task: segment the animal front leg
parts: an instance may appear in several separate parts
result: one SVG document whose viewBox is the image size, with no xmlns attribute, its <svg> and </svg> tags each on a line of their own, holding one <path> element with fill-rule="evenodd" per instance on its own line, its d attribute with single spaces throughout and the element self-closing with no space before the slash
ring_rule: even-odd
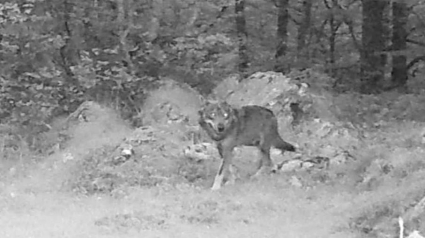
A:
<svg viewBox="0 0 425 238">
<path fill-rule="evenodd" d="M 217 173 L 215 177 L 213 185 L 211 189 L 213 190 L 217 190 L 221 188 L 221 184 L 223 183 L 224 176 L 222 170 L 223 172 L 224 164 L 224 159 L 222 159 Z"/>
<path fill-rule="evenodd" d="M 231 166 L 232 160 L 232 149 L 234 148 L 229 148 L 223 149 L 222 146 L 218 146 L 219 152 L 222 156 L 222 160 L 214 180 L 214 183 L 211 189 L 213 190 L 217 190 L 220 189 L 222 184 L 223 184 L 224 176 L 229 173 L 229 167 Z"/>
</svg>

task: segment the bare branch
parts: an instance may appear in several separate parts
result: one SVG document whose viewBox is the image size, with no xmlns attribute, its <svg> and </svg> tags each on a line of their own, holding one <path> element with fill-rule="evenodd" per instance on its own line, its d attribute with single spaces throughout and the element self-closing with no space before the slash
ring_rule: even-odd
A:
<svg viewBox="0 0 425 238">
<path fill-rule="evenodd" d="M 425 47 L 425 43 L 423 42 L 418 41 L 411 39 L 406 39 L 407 42 L 410 43 L 424 47 Z"/>
<path fill-rule="evenodd" d="M 408 70 L 414 66 L 416 64 L 421 61 L 425 61 L 425 56 L 420 56 L 413 59 L 413 60 L 408 63 L 407 68 Z"/>
</svg>

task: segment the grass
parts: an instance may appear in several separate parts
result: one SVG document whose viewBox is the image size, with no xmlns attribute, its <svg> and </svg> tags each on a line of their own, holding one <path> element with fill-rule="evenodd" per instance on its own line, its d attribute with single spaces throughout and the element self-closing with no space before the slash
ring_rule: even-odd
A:
<svg viewBox="0 0 425 238">
<path fill-rule="evenodd" d="M 339 206 L 334 204 L 345 204 L 345 208 L 350 206 L 347 200 L 349 193 L 336 193 L 315 189 L 307 192 L 302 189 L 294 189 L 281 177 L 266 177 L 256 181 L 242 182 L 233 187 L 229 186 L 219 192 L 213 192 L 207 189 L 183 184 L 172 186 L 161 186 L 146 188 L 134 188 L 123 198 L 116 199 L 106 195 L 83 197 L 68 193 L 48 192 L 20 191 L 18 187 L 13 197 L 6 193 L 2 194 L 3 209 L 0 221 L 3 225 L 1 237 L 156 237 L 215 237 L 219 235 L 223 237 L 281 237 L 284 233 L 288 237 L 339 237 L 337 227 L 344 225 L 340 217 L 333 214 Z"/>
<path fill-rule="evenodd" d="M 241 175 L 235 185 L 229 185 L 218 191 L 209 190 L 219 161 L 206 161 L 202 163 L 189 162 L 181 153 L 187 142 L 185 127 L 173 128 L 173 124 L 159 126 L 146 131 L 133 131 L 105 111 L 102 120 L 69 129 L 73 139 L 67 142 L 65 149 L 40 160 L 23 147 L 4 147 L 2 151 L 0 193 L 0 237 L 23 238 L 96 237 L 204 237 L 291 237 L 322 238 L 397 237 L 397 218 L 401 216 L 407 218 L 418 201 L 425 195 L 423 189 L 425 182 L 422 143 L 418 132 L 424 126 L 420 123 L 400 123 L 370 132 L 361 144 L 355 144 L 356 137 L 344 132 L 341 137 L 338 130 L 330 131 L 333 135 L 329 141 L 301 131 L 297 135 L 298 141 L 315 143 L 308 152 L 312 154 L 319 152 L 323 145 L 339 143 L 358 146 L 355 155 L 356 159 L 330 171 L 277 174 L 252 179 L 248 176 L 253 173 L 258 153 L 248 148 L 236 151 L 235 163 L 239 168 Z M 136 153 L 132 160 L 119 165 L 111 164 L 118 151 L 116 145 L 121 143 L 124 138 L 131 138 L 128 143 L 133 145 Z M 408 232 L 418 229 L 423 232 L 422 212 L 406 220 Z M 295 177 L 303 186 L 294 186 L 291 182 Z M 305 129 L 315 131 L 317 124 Z"/>
</svg>

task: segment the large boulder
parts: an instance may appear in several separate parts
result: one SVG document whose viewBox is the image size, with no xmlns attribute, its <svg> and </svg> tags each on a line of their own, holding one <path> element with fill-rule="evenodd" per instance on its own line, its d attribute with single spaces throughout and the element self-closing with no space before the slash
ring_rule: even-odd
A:
<svg viewBox="0 0 425 238">
<path fill-rule="evenodd" d="M 202 100 L 200 94 L 189 86 L 183 83 L 177 82 L 173 80 L 164 80 L 158 89 L 150 92 L 142 108 L 139 118 L 142 122 L 143 125 L 164 124 L 178 122 L 186 122 L 190 125 L 194 125 L 197 124 L 198 116 L 198 111 L 201 106 Z"/>
<path fill-rule="evenodd" d="M 286 76 L 281 73 L 273 72 L 258 72 L 239 82 L 236 77 L 230 77 L 226 79 L 214 89 L 214 93 L 217 98 L 224 99 L 234 105 L 239 106 L 255 104 L 269 108 L 278 116 L 282 128 L 286 128 L 292 125 L 296 125 L 302 120 L 318 118 L 335 121 L 335 113 L 333 110 L 332 95 L 323 88 L 324 83 L 319 83 L 311 80 L 308 76 L 301 77 L 302 73 L 290 76 Z"/>
</svg>

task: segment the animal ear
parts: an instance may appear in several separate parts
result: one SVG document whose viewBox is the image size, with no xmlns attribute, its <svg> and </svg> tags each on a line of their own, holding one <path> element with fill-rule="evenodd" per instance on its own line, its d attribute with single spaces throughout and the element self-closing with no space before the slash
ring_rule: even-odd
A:
<svg viewBox="0 0 425 238">
<path fill-rule="evenodd" d="M 222 101 L 221 99 L 220 104 L 223 108 L 229 109 L 233 109 L 233 108 L 227 101 L 223 100 Z"/>
<path fill-rule="evenodd" d="M 200 98 L 200 103 L 202 106 L 206 105 L 210 103 L 209 101 L 211 101 L 209 99 L 202 96 Z"/>
<path fill-rule="evenodd" d="M 205 107 L 210 105 L 211 104 L 213 103 L 209 100 L 206 99 L 202 101 L 202 107 Z"/>
</svg>

